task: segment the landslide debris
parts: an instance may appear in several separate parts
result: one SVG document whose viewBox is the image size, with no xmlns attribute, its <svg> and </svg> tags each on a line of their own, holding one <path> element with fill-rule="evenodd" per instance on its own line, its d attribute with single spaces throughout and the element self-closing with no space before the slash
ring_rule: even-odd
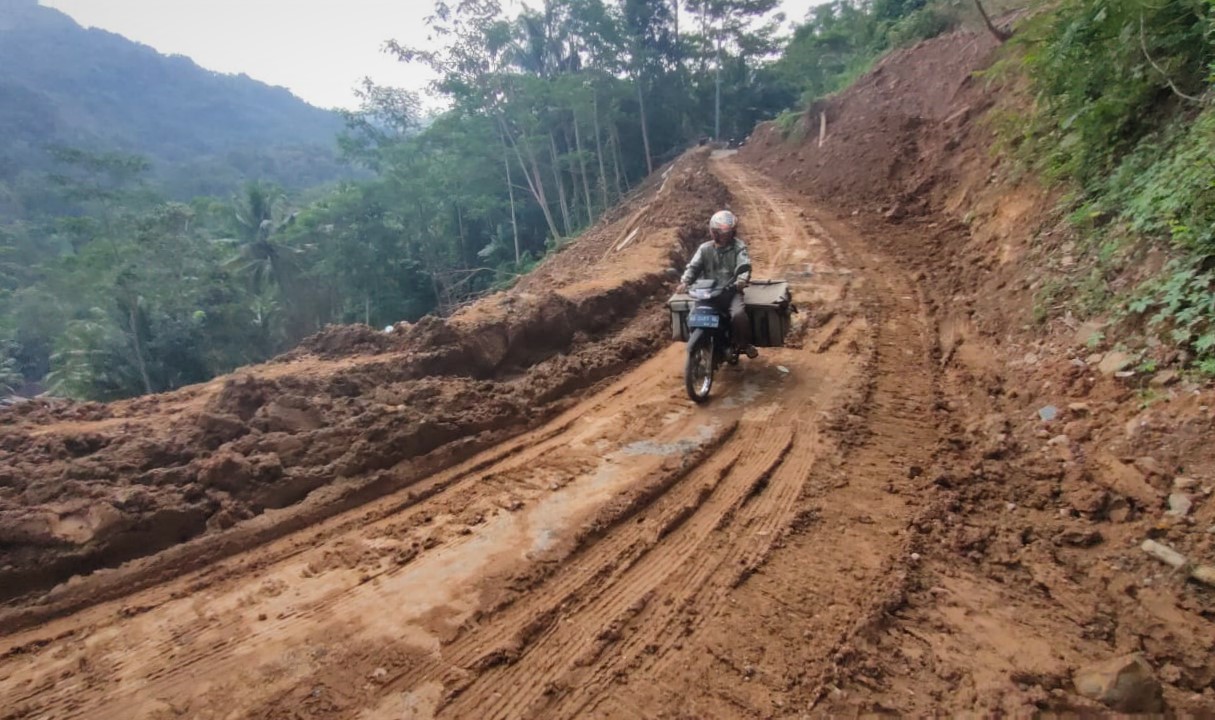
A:
<svg viewBox="0 0 1215 720">
<path fill-rule="evenodd" d="M 549 259 L 514 288 L 487 297 L 449 318 L 428 317 L 387 334 L 360 326 L 327 328 L 281 359 L 174 393 L 107 405 L 42 400 L 0 410 L 0 602 L 50 589 L 75 575 L 117 565 L 199 537 L 198 544 L 268 510 L 329 503 L 367 487 L 398 488 L 553 415 L 576 393 L 620 372 L 670 343 L 660 298 L 671 281 L 667 268 L 682 263 L 690 247 L 702 240 L 704 219 L 728 200 L 724 187 L 707 169 L 707 152 L 686 156 L 634 193 L 625 207 Z M 290 514 L 274 516 L 286 528 Z"/>
<path fill-rule="evenodd" d="M 912 677 L 917 699 L 896 693 L 899 682 L 861 690 L 860 706 L 916 714 L 946 707 L 1002 713 L 1155 710 L 1196 715 L 1215 713 L 1209 648 L 1215 640 L 1215 598 L 1209 589 L 1140 549 L 1146 540 L 1158 541 L 1200 565 L 1211 564 L 1215 545 L 1215 450 L 1209 440 L 1215 428 L 1215 396 L 1209 385 L 1165 371 L 1168 357 L 1131 358 L 1103 336 L 1103 325 L 1065 319 L 1046 326 L 1036 320 L 1044 270 L 1074 263 L 1074 240 L 1057 212 L 1058 198 L 997 151 L 991 118 L 1019 100 L 975 77 L 997 58 L 995 42 L 983 33 L 958 32 L 891 53 L 853 87 L 810 108 L 801 132 L 785 137 L 774 123 L 758 127 L 740 156 L 820 206 L 833 209 L 915 279 L 932 323 L 944 377 L 939 407 L 954 420 L 934 466 L 917 470 L 932 479 L 944 513 L 919 528 L 926 561 L 917 566 L 917 587 L 899 613 L 886 619 L 887 632 L 852 663 L 892 677 Z M 825 114 L 828 131 L 820 147 L 817 128 Z"/>
</svg>

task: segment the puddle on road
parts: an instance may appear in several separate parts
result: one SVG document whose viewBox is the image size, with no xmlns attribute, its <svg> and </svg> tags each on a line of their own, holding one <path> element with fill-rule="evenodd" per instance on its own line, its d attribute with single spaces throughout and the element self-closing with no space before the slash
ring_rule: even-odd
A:
<svg viewBox="0 0 1215 720">
<path fill-rule="evenodd" d="M 594 470 L 580 473 L 565 486 L 541 497 L 538 502 L 515 513 L 502 513 L 492 516 L 467 539 L 417 559 L 402 572 L 380 576 L 378 591 L 350 601 L 369 631 L 406 638 L 413 644 L 436 651 L 439 638 L 429 629 L 418 625 L 420 619 L 443 608 L 446 623 L 458 625 L 475 609 L 478 590 L 472 580 L 493 575 L 494 565 L 508 566 L 519 560 L 534 560 L 566 538 L 572 528 L 632 484 L 647 476 L 664 459 L 697 451 L 712 442 L 722 431 L 722 424 L 716 421 L 696 428 L 690 436 L 667 442 L 639 441 L 604 455 Z M 391 614 L 374 611 L 387 598 L 404 599 Z"/>
<path fill-rule="evenodd" d="M 700 427 L 697 437 L 682 439 L 669 443 L 661 443 L 653 441 L 638 441 L 625 446 L 618 454 L 629 456 L 647 455 L 662 457 L 667 457 L 689 453 L 698 449 L 714 436 L 720 424 L 716 424 Z"/>
<path fill-rule="evenodd" d="M 526 523 L 532 531 L 532 540 L 528 554 L 542 553 L 552 548 L 563 531 L 567 529 L 570 520 L 609 500 L 627 483 L 636 479 L 636 474 L 623 474 L 621 466 L 629 460 L 641 457 L 664 458 L 690 454 L 710 443 L 721 431 L 720 423 L 715 422 L 698 428 L 695 435 L 670 442 L 637 441 L 603 457 L 595 470 L 576 479 L 560 492 L 552 494 L 524 513 Z"/>
<path fill-rule="evenodd" d="M 725 409 L 735 409 L 741 406 L 753 404 L 762 394 L 763 389 L 758 382 L 752 379 L 747 379 L 737 392 L 731 394 L 721 403 L 721 407 Z"/>
</svg>

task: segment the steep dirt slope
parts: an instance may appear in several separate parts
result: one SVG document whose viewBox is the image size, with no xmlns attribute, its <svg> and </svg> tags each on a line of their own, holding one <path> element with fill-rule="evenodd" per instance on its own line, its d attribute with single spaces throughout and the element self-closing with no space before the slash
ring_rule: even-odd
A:
<svg viewBox="0 0 1215 720">
<path fill-rule="evenodd" d="M 229 717 L 583 717 L 769 715 L 784 704 L 809 702 L 831 674 L 843 642 L 904 592 L 900 570 L 910 550 L 906 529 L 920 511 L 919 493 L 891 494 L 888 487 L 909 488 L 905 463 L 925 464 L 937 442 L 933 411 L 934 375 L 922 318 L 907 281 L 876 272 L 859 279 L 847 249 L 759 177 L 725 158 L 714 166 L 743 213 L 761 274 L 786 274 L 804 308 L 792 345 L 725 374 L 710 407 L 695 407 L 682 395 L 682 347 L 672 346 L 541 427 L 365 506 L 118 601 L 106 602 L 0 639 L 4 717 Z M 807 548 L 843 539 L 852 545 L 847 553 L 806 553 Z"/>
<path fill-rule="evenodd" d="M 727 200 L 725 188 L 707 171 L 705 152 L 689 155 L 649 182 L 614 218 L 567 247 L 514 289 L 487 298 L 447 320 L 428 318 L 388 336 L 363 328 L 331 328 L 282 360 L 174 393 L 110 405 L 33 403 L 0 412 L 0 602 L 28 596 L 7 611 L 29 618 L 199 565 L 417 481 L 554 416 L 586 389 L 633 365 L 666 345 L 668 329 L 656 303 L 671 280 L 666 271 L 702 239 L 705 217 Z M 36 606 L 28 600 L 70 578 L 171 548 L 194 538 L 198 541 L 115 576 L 59 588 Z"/>
<path fill-rule="evenodd" d="M 1192 562 L 1215 564 L 1215 448 L 1210 444 L 1215 398 L 1208 385 L 1134 369 L 1114 348 L 1116 330 L 1063 317 L 1043 326 L 1034 319 L 1035 296 L 1050 274 L 1065 283 L 1082 281 L 1087 271 L 1075 262 L 1076 242 L 1056 210 L 1057 199 L 999 157 L 989 118 L 1016 103 L 973 75 L 997 57 L 989 36 L 957 33 L 893 54 L 849 90 L 815 108 L 806 122 L 813 130 L 825 112 L 829 130 L 821 147 L 816 132 L 788 142 L 772 125 L 759 128 L 743 155 L 813 203 L 837 209 L 873 248 L 895 261 L 920 287 L 943 377 L 942 406 L 948 410 L 949 467 L 926 468 L 948 512 L 923 527 L 926 551 L 908 602 L 873 634 L 861 655 L 880 670 L 878 678 L 850 680 L 861 707 L 924 711 L 947 704 L 1017 711 L 1032 708 L 1071 710 L 1087 706 L 1074 693 L 1073 675 L 1091 662 L 1140 651 L 1165 687 L 1164 702 L 1175 712 L 1209 714 L 1215 710 L 1215 666 L 1209 653 L 1215 638 L 1215 594 L 1139 550 L 1146 538 L 1180 549 Z M 1161 348 L 1160 368 L 1173 361 Z"/>
<path fill-rule="evenodd" d="M 1118 356 L 1075 346 L 1075 328 L 1046 333 L 1028 323 L 1035 265 L 1062 248 L 1046 191 L 1009 183 L 981 120 L 993 101 L 969 74 L 993 58 L 985 37 L 957 33 L 901 52 L 823 108 L 830 118 L 828 140 L 789 144 L 762 128 L 742 155 L 690 155 L 593 234 L 508 293 L 475 305 L 451 320 L 400 328 L 400 339 L 335 329 L 308 345 L 317 354 L 255 369 L 242 379 L 110 408 L 41 409 L 12 425 L 22 444 L 103 434 L 113 443 L 163 443 L 177 427 L 203 432 L 204 411 L 237 418 L 242 435 L 179 466 L 237 463 L 261 473 L 260 442 L 283 439 L 267 423 L 296 421 L 317 406 L 326 414 L 305 448 L 334 448 L 312 495 L 120 568 L 78 577 L 38 598 L 12 601 L 0 620 L 0 718 L 429 718 L 787 718 L 861 714 L 1108 712 L 1074 681 L 1089 664 L 1136 652 L 1152 681 L 1117 707 L 1203 716 L 1215 713 L 1212 594 L 1137 549 L 1148 536 L 1210 563 L 1215 519 L 1209 391 L 1157 376 L 1156 403 L 1146 403 L 1147 377 L 1113 373 Z M 685 254 L 711 208 L 725 201 L 741 215 L 759 275 L 788 277 L 800 308 L 790 345 L 723 372 L 712 403 L 696 407 L 682 395 L 682 348 L 666 340 L 661 299 L 673 253 Z M 25 499 L 19 518 L 43 512 L 60 524 L 54 549 L 9 562 L 7 580 L 45 560 L 90 551 L 92 522 Z M 256 496 L 200 483 L 231 506 L 259 511 Z M 113 472 L 105 490 L 155 470 L 97 463 Z M 312 404 L 283 399 L 296 390 L 317 396 Z M 32 549 L 36 532 L 3 546 Z M 439 438 L 429 456 L 421 437 Z"/>
</svg>

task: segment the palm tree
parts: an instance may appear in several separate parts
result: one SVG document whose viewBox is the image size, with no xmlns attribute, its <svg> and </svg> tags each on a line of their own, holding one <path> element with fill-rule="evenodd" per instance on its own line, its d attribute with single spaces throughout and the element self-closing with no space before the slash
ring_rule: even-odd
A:
<svg viewBox="0 0 1215 720">
<path fill-rule="evenodd" d="M 24 378 L 17 361 L 13 356 L 14 348 L 12 343 L 4 342 L 0 344 L 0 396 L 7 396 L 14 392 L 24 384 Z"/>
<path fill-rule="evenodd" d="M 296 258 L 297 251 L 277 241 L 277 236 L 294 223 L 297 214 L 288 211 L 286 196 L 276 189 L 257 182 L 246 184 L 244 192 L 233 200 L 236 237 L 220 241 L 237 247 L 237 254 L 227 262 L 227 266 L 247 278 L 253 292 L 260 295 L 267 286 L 272 284 L 285 291 L 289 289 L 298 274 L 299 264 Z"/>
</svg>

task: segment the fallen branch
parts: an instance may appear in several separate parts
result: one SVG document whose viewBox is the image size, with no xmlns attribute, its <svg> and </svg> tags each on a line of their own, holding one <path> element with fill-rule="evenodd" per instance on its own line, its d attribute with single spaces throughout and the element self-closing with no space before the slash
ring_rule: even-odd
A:
<svg viewBox="0 0 1215 720">
<path fill-rule="evenodd" d="M 1140 42 L 1143 55 L 1156 71 L 1160 74 L 1171 89 L 1177 96 L 1185 100 L 1196 103 L 1204 103 L 1203 98 L 1198 97 L 1187 94 L 1181 91 L 1174 83 L 1163 68 L 1152 58 L 1147 48 L 1146 42 L 1144 18 L 1141 13 L 1140 20 Z"/>
<path fill-rule="evenodd" d="M 1156 559 L 1174 568 L 1185 571 L 1188 577 L 1207 585 L 1215 587 L 1215 567 L 1202 565 L 1196 565 L 1189 562 L 1185 556 L 1168 546 L 1149 539 L 1144 541 L 1141 548 L 1144 552 Z"/>
<path fill-rule="evenodd" d="M 1012 33 L 996 27 L 979 0 L 974 0 L 974 3 L 987 29 L 993 37 L 1002 44 L 1011 38 Z"/>
</svg>

